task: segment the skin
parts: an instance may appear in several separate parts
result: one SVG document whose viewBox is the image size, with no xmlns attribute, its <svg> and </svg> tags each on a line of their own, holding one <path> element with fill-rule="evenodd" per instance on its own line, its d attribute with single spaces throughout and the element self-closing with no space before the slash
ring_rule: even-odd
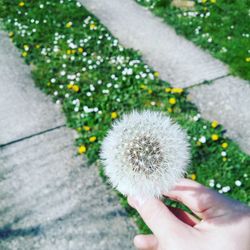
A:
<svg viewBox="0 0 250 250">
<path fill-rule="evenodd" d="M 161 200 L 155 198 L 147 200 L 145 203 L 141 204 L 132 197 L 128 197 L 129 204 L 137 210 L 145 222 L 149 227 L 153 233 L 152 235 L 137 235 L 134 239 L 134 243 L 137 249 L 144 250 L 236 250 L 250 250 L 250 208 L 237 201 L 232 200 L 196 182 L 186 179 L 182 179 L 172 191 L 164 195 L 173 200 L 179 201 L 189 207 L 193 213 L 197 215 L 201 221 L 180 209 L 166 207 Z"/>
</svg>

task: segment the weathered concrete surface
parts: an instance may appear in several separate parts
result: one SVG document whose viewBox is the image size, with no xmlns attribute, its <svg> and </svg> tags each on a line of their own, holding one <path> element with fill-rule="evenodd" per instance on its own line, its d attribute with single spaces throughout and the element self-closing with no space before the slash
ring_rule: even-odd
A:
<svg viewBox="0 0 250 250">
<path fill-rule="evenodd" d="M 135 233 L 135 228 L 128 218 L 112 191 L 105 186 L 98 175 L 97 167 L 93 166 L 88 167 L 81 157 L 74 157 L 75 152 L 73 134 L 69 129 L 61 128 L 8 146 L 0 149 L 0 249 L 30 249 L 49 250 L 54 249 L 67 250 L 71 249 L 76 250 L 84 249 L 91 250 L 132 249 L 132 237 Z"/>
<path fill-rule="evenodd" d="M 135 229 L 117 200 L 111 190 L 107 188 L 99 178 L 97 168 L 93 166 L 88 167 L 81 157 L 74 156 L 73 135 L 69 129 L 61 128 L 0 149 L 0 249 L 56 249 L 65 250 L 72 249 L 76 250 L 81 249 L 95 250 L 106 249 L 132 249 L 132 237 L 135 233 Z"/>
<path fill-rule="evenodd" d="M 246 81 L 231 76 L 218 80 L 214 81 L 211 85 L 203 85 L 191 88 L 189 92 L 191 99 L 198 107 L 203 117 L 210 120 L 218 120 L 227 130 L 227 135 L 239 143 L 243 150 L 250 154 L 250 84 Z"/>
<path fill-rule="evenodd" d="M 25 64 L 18 54 L 20 54 L 10 41 L 6 33 L 0 31 L 0 132 L 0 145 L 16 140 L 29 135 L 33 134 L 64 124 L 65 122 L 63 117 L 59 111 L 60 107 L 52 103 L 47 96 L 44 95 L 39 89 L 35 88 L 31 76 L 29 67 Z"/>
<path fill-rule="evenodd" d="M 204 51 L 200 49 L 184 38 L 177 35 L 173 29 L 164 23 L 150 12 L 132 0 L 79 0 L 82 4 L 100 19 L 108 28 L 120 41 L 124 45 L 140 51 L 146 62 L 159 72 L 161 78 L 168 81 L 174 86 L 185 87 L 199 83 L 205 80 L 211 80 L 224 75 L 228 73 L 227 67 Z"/>
<path fill-rule="evenodd" d="M 0 146 L 0 250 L 31 250 L 70 250 L 90 250 L 133 249 L 132 238 L 136 230 L 134 224 L 130 221 L 125 212 L 120 206 L 116 197 L 101 180 L 95 166 L 88 167 L 81 157 L 75 157 L 74 138 L 73 131 L 65 128 L 60 128 L 20 141 L 4 146 Z M 0 144 L 2 144 L 46 130 L 50 129 L 62 123 L 64 119 L 59 110 L 59 106 L 53 105 L 49 98 L 42 94 L 39 89 L 35 88 L 30 76 L 29 68 L 25 66 L 7 37 L 1 33 L 0 48 Z"/>
</svg>

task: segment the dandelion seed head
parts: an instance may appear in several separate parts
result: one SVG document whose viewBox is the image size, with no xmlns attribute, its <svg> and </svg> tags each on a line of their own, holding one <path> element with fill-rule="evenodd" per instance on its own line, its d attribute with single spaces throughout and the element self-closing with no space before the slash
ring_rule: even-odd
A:
<svg viewBox="0 0 250 250">
<path fill-rule="evenodd" d="M 130 195 L 142 200 L 152 197 L 159 197 L 164 193 L 169 191 L 185 173 L 189 160 L 189 148 L 186 134 L 179 125 L 175 123 L 167 116 L 160 112 L 146 111 L 139 112 L 135 111 L 125 115 L 114 123 L 103 142 L 101 150 L 101 158 L 105 168 L 105 172 L 113 186 L 119 191 L 125 195 Z"/>
</svg>

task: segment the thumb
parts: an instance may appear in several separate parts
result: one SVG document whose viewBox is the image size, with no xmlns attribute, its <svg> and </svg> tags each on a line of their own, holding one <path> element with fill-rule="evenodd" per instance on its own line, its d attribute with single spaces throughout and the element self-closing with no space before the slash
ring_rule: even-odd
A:
<svg viewBox="0 0 250 250">
<path fill-rule="evenodd" d="M 180 235 L 180 231 L 188 228 L 188 226 L 178 219 L 164 204 L 161 200 L 154 198 L 149 199 L 144 202 L 143 204 L 139 202 L 134 198 L 129 196 L 128 199 L 128 203 L 137 210 L 144 221 L 152 231 L 157 238 L 166 238 L 166 234 L 172 234 L 176 233 L 176 235 Z"/>
</svg>

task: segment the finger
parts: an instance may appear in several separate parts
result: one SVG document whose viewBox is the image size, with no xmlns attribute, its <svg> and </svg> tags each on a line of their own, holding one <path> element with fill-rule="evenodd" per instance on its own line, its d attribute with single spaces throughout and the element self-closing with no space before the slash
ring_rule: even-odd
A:
<svg viewBox="0 0 250 250">
<path fill-rule="evenodd" d="M 171 212 L 180 220 L 186 224 L 192 227 L 199 223 L 201 221 L 195 217 L 187 212 L 182 210 L 183 209 L 171 207 L 168 207 Z"/>
<path fill-rule="evenodd" d="M 207 219 L 213 216 L 218 216 L 217 212 L 221 211 L 222 206 L 227 206 L 228 203 L 225 198 L 214 191 L 196 182 L 186 179 L 182 179 L 175 187 L 175 188 L 166 194 L 169 198 L 180 202 L 184 204 L 191 209 L 193 213 L 203 219 Z"/>
<path fill-rule="evenodd" d="M 135 247 L 141 250 L 150 250 L 157 249 L 158 242 L 156 237 L 153 235 L 137 235 L 134 239 L 134 243 Z"/>
<path fill-rule="evenodd" d="M 141 204 L 137 201 L 131 197 L 128 197 L 128 201 L 130 205 L 136 209 L 139 213 L 144 221 L 149 227 L 158 239 L 161 238 L 165 238 L 166 234 L 166 233 L 170 233 L 172 235 L 177 234 L 177 235 L 188 226 L 181 221 L 175 216 L 169 210 L 159 199 L 153 198 L 150 199 Z"/>
</svg>

